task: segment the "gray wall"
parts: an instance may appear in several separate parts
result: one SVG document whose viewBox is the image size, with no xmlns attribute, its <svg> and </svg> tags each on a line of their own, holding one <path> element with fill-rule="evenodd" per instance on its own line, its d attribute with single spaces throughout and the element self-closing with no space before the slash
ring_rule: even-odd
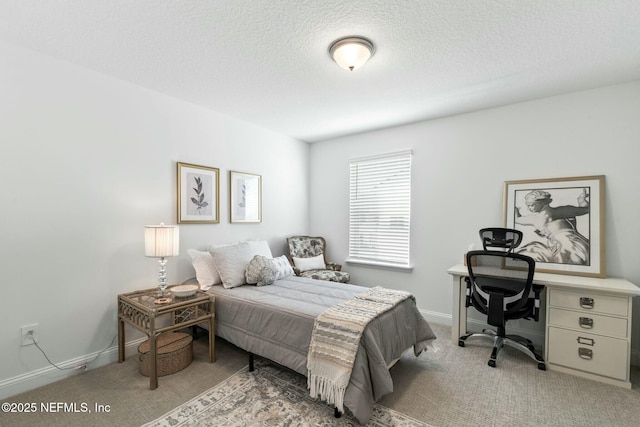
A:
<svg viewBox="0 0 640 427">
<path fill-rule="evenodd" d="M 120 293 L 157 286 L 158 260 L 144 257 L 144 224 L 176 223 L 176 161 L 220 168 L 221 177 L 220 194 L 220 225 L 181 225 L 181 256 L 168 259 L 168 283 L 176 283 L 194 275 L 186 250 L 190 248 L 206 249 L 206 245 L 254 238 L 267 239 L 275 255 L 284 253 L 286 235 L 308 231 L 308 165 L 309 145 L 76 66 L 0 43 L 0 193 L 2 197 L 2 220 L 0 224 L 0 259 L 3 283 L 0 301 L 0 398 L 72 373 L 52 369 L 34 346 L 20 347 L 20 327 L 37 322 L 39 342 L 55 363 L 82 362 L 109 345 L 116 332 L 116 296 Z M 263 175 L 263 222 L 259 224 L 230 224 L 228 212 L 228 174 L 229 169 Z M 91 367 L 118 359 L 113 347 Z M 129 333 L 127 340 L 139 338 L 140 334 Z"/>
<path fill-rule="evenodd" d="M 640 144 L 640 82 L 625 84 L 566 95 L 326 141 L 311 146 L 310 232 L 327 238 L 331 259 L 340 263 L 348 256 L 348 162 L 350 158 L 408 149 L 413 149 L 411 257 L 414 268 L 411 273 L 346 265 L 353 282 L 407 289 L 415 294 L 420 308 L 432 314 L 435 319 L 451 321 L 452 282 L 446 270 L 451 266 L 462 262 L 463 255 L 471 243 L 480 246 L 477 230 L 485 226 L 502 226 L 503 181 L 595 175 L 606 175 L 606 250 L 608 275 L 624 277 L 640 285 L 640 266 L 637 240 L 640 236 L 640 199 L 638 195 Z M 640 346 L 640 315 L 635 315 L 633 348 L 636 357 Z M 540 331 L 540 326 L 520 320 L 514 327 Z M 640 300 L 633 305 L 640 310 Z"/>
</svg>

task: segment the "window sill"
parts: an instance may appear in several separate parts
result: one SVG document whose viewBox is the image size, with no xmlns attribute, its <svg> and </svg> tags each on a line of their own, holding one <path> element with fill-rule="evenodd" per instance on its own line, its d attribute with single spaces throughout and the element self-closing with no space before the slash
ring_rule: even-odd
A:
<svg viewBox="0 0 640 427">
<path fill-rule="evenodd" d="M 345 260 L 345 263 L 352 265 L 358 265 L 364 267 L 368 267 L 400 271 L 405 272 L 412 272 L 414 266 L 410 265 L 402 265 L 378 261 L 366 260 L 349 258 Z"/>
</svg>

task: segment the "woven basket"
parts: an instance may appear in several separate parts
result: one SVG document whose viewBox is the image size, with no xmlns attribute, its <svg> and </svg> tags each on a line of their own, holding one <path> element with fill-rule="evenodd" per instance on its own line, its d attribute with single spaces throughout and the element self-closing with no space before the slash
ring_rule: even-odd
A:
<svg viewBox="0 0 640 427">
<path fill-rule="evenodd" d="M 193 357 L 192 337 L 186 333 L 165 333 L 157 336 L 157 373 L 158 377 L 172 374 L 185 368 L 191 364 Z M 151 370 L 150 343 L 148 339 L 139 345 L 138 349 L 140 365 L 139 363 L 140 373 L 145 376 L 150 376 Z"/>
</svg>

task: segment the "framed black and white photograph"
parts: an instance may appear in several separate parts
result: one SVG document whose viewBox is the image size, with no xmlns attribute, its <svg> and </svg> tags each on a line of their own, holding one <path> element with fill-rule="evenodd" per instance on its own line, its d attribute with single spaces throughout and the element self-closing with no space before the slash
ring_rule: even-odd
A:
<svg viewBox="0 0 640 427">
<path fill-rule="evenodd" d="M 532 257 L 536 262 L 536 271 L 563 274 L 598 277 L 606 277 L 605 250 L 605 176 L 593 176 L 514 181 L 504 182 L 504 227 L 520 230 L 523 234 L 522 242 L 514 251 Z"/>
<path fill-rule="evenodd" d="M 262 181 L 260 175 L 246 173 L 234 171 L 230 171 L 229 179 L 230 185 L 230 223 L 259 223 L 262 219 L 262 204 L 261 200 L 262 192 Z"/>
<path fill-rule="evenodd" d="M 178 223 L 184 224 L 187 223 L 219 223 L 219 169 L 210 167 L 178 162 L 177 165 L 177 191 Z"/>
</svg>

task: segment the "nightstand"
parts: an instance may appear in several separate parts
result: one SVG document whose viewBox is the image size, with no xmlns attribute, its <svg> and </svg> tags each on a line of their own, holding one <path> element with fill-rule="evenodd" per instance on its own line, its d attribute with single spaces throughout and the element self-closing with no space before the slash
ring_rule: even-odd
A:
<svg viewBox="0 0 640 427">
<path fill-rule="evenodd" d="M 202 323 L 207 323 L 209 332 L 209 362 L 213 363 L 215 359 L 215 296 L 199 290 L 192 296 L 179 298 L 172 295 L 172 301 L 164 304 L 155 304 L 158 288 L 154 288 L 118 295 L 118 340 L 119 362 L 123 362 L 125 358 L 125 323 L 147 334 L 149 338 L 151 363 L 150 382 L 150 389 L 158 388 L 157 363 L 157 338 L 161 333 L 174 331 Z M 170 316 L 170 325 L 158 327 L 158 319 L 163 316 Z"/>
</svg>

